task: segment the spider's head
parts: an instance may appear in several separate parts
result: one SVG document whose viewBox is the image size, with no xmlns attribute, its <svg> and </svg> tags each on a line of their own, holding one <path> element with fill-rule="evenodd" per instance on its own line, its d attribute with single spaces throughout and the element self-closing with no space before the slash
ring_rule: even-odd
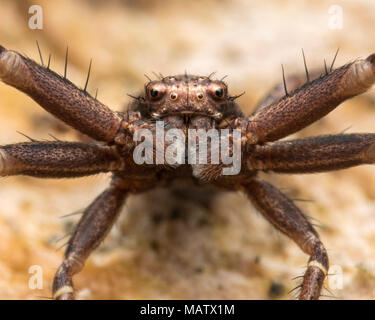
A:
<svg viewBox="0 0 375 320">
<path fill-rule="evenodd" d="M 196 116 L 212 118 L 216 120 L 220 120 L 228 106 L 233 101 L 232 97 L 228 96 L 227 86 L 223 81 L 217 80 L 212 80 L 208 77 L 203 76 L 185 75 L 168 76 L 158 81 L 151 81 L 145 85 L 145 102 L 152 118 L 161 119 L 167 116 L 180 116 L 184 118 L 192 118 Z"/>
</svg>

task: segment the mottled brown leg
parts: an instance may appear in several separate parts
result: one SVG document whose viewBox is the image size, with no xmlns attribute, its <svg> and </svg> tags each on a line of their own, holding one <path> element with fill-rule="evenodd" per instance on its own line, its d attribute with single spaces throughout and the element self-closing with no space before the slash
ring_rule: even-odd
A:
<svg viewBox="0 0 375 320">
<path fill-rule="evenodd" d="M 342 169 L 363 164 L 370 164 L 375 162 L 375 134 L 342 134 L 340 135 L 332 135 L 312 137 L 294 140 L 276 142 L 268 145 L 260 146 L 256 146 L 254 151 L 249 155 L 249 159 L 247 163 L 248 169 L 253 170 L 273 171 L 280 173 L 304 173 L 321 172 Z"/>
<path fill-rule="evenodd" d="M 337 69 L 322 77 L 308 83 L 290 93 L 277 102 L 268 107 L 260 109 L 257 113 L 249 118 L 249 123 L 247 129 L 247 137 L 250 144 L 260 143 L 277 140 L 298 131 L 326 115 L 345 100 L 359 94 L 363 93 L 371 87 L 375 81 L 375 64 L 374 66 L 375 55 L 371 55 L 366 60 L 360 60 Z"/>
<path fill-rule="evenodd" d="M 120 126 L 121 120 L 119 116 L 86 92 L 77 88 L 73 83 L 50 70 L 44 67 L 14 51 L 7 50 L 0 45 L 0 79 L 7 84 L 12 86 L 27 94 L 49 112 L 72 127 L 96 140 L 109 142 L 113 140 Z"/>
<path fill-rule="evenodd" d="M 260 100 L 256 105 L 252 114 L 256 113 L 260 110 L 278 102 L 281 98 L 285 96 L 286 93 L 285 88 L 289 92 L 293 91 L 307 82 L 306 74 L 293 74 L 295 75 L 285 76 L 285 87 L 283 82 L 279 83 L 270 89 Z M 317 70 L 314 70 L 308 73 L 311 80 L 318 78 L 321 74 L 321 72 Z"/>
<path fill-rule="evenodd" d="M 302 250 L 310 256 L 307 269 L 303 279 L 302 287 L 299 299 L 318 299 L 328 268 L 328 257 L 325 249 L 317 233 L 301 211 L 297 208 L 291 200 L 274 187 L 268 183 L 260 180 L 254 179 L 243 185 L 245 191 L 252 202 L 259 211 L 279 230 L 295 241 L 299 245 Z"/>
<path fill-rule="evenodd" d="M 123 164 L 117 153 L 112 147 L 102 146 L 95 144 L 90 144 L 71 142 L 63 142 L 55 141 L 53 142 L 32 142 L 7 145 L 0 147 L 0 176 L 19 175 L 26 175 L 38 177 L 56 178 L 85 176 L 102 172 L 107 172 L 122 169 Z"/>
<path fill-rule="evenodd" d="M 74 299 L 74 290 L 72 277 L 82 269 L 86 260 L 90 254 L 100 243 L 109 231 L 116 219 L 125 200 L 127 192 L 114 184 L 112 184 L 109 188 L 102 193 L 85 211 L 74 233 L 69 242 L 68 247 L 65 253 L 65 258 L 63 262 L 60 266 L 55 275 L 53 283 L 53 298 L 59 300 Z"/>
</svg>

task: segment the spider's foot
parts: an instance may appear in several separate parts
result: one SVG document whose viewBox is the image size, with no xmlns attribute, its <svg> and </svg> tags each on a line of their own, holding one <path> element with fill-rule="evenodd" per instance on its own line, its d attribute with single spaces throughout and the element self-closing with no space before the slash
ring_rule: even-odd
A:
<svg viewBox="0 0 375 320">
<path fill-rule="evenodd" d="M 67 285 L 60 287 L 53 295 L 53 299 L 56 300 L 74 300 L 74 290 L 72 286 L 68 286 Z"/>
<path fill-rule="evenodd" d="M 83 264 L 72 255 L 69 255 L 63 262 L 60 266 L 55 275 L 52 288 L 53 294 L 53 298 L 56 300 L 71 300 L 75 299 L 73 283 L 72 278 L 73 274 L 79 272 L 82 268 Z"/>
</svg>

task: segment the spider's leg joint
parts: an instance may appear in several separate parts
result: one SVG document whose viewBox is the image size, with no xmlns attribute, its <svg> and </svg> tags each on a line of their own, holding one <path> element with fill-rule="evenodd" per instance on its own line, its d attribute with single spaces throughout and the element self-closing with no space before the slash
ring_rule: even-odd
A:
<svg viewBox="0 0 375 320">
<path fill-rule="evenodd" d="M 13 51 L 8 51 L 2 48 L 1 47 L 0 54 L 0 79 L 4 79 L 10 76 L 18 71 L 21 62 L 21 58 L 19 54 Z"/>
<path fill-rule="evenodd" d="M 375 80 L 375 54 L 373 54 L 368 57 L 368 58 L 364 60 L 360 60 L 354 63 L 353 64 L 351 68 L 354 79 L 358 84 L 360 87 L 367 88 L 371 87 L 374 84 Z"/>
<path fill-rule="evenodd" d="M 0 149 L 0 176 L 3 176 L 5 172 L 6 164 L 6 155 L 5 151 Z"/>
<path fill-rule="evenodd" d="M 321 270 L 324 274 L 325 275 L 327 275 L 328 271 L 323 265 L 323 264 L 316 260 L 313 260 L 308 263 L 308 267 L 315 267 Z"/>
<path fill-rule="evenodd" d="M 54 293 L 53 298 L 55 300 L 60 299 L 65 296 L 63 295 L 73 294 L 74 292 L 74 290 L 72 286 L 64 285 L 66 286 L 64 286 L 60 288 Z"/>
<path fill-rule="evenodd" d="M 365 154 L 366 160 L 370 161 L 371 162 L 375 162 L 375 143 L 373 143 L 366 149 Z"/>
</svg>

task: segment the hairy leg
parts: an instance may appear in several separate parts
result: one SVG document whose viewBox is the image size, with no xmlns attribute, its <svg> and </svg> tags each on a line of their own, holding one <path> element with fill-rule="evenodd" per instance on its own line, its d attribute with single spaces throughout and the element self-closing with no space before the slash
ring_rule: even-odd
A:
<svg viewBox="0 0 375 320">
<path fill-rule="evenodd" d="M 366 60 L 358 60 L 335 70 L 322 77 L 307 83 L 301 87 L 290 93 L 277 102 L 268 107 L 260 109 L 256 114 L 250 117 L 247 129 L 247 136 L 250 143 L 253 144 L 277 140 L 298 131 L 326 115 L 345 100 L 368 90 L 375 83 L 375 55 L 371 55 Z"/>
<path fill-rule="evenodd" d="M 19 175 L 26 175 L 38 177 L 56 178 L 69 177 L 77 177 L 95 174 L 101 172 L 107 172 L 122 169 L 122 162 L 114 148 L 106 146 L 100 146 L 94 143 L 89 144 L 74 142 L 64 142 L 54 141 L 52 142 L 32 142 L 13 144 L 0 147 L 0 176 Z"/>
<path fill-rule="evenodd" d="M 370 164 L 375 162 L 375 134 L 341 134 L 337 135 L 331 135 L 321 136 L 285 141 L 276 142 L 268 145 L 260 146 L 256 146 L 254 150 L 249 156 L 247 164 L 249 170 L 257 170 L 272 171 L 282 173 L 304 173 L 319 172 L 342 169 L 363 164 Z"/>
<path fill-rule="evenodd" d="M 285 76 L 285 86 L 284 82 L 280 82 L 270 89 L 260 100 L 256 105 L 252 114 L 252 115 L 256 113 L 262 109 L 270 106 L 273 104 L 278 102 L 281 98 L 285 96 L 286 91 L 291 92 L 305 84 L 307 81 L 305 74 L 293 74 L 295 75 Z M 308 74 L 311 80 L 313 80 L 317 78 L 321 75 L 321 71 L 314 70 Z"/>
<path fill-rule="evenodd" d="M 260 180 L 253 179 L 243 185 L 245 191 L 252 202 L 255 206 L 265 217 L 269 221 L 279 230 L 295 241 L 303 251 L 310 256 L 307 269 L 304 276 L 299 299 L 318 299 L 320 295 L 321 290 L 328 268 L 328 257 L 325 249 L 317 233 L 301 211 L 294 205 L 294 203 L 277 189 L 268 183 Z"/>
<path fill-rule="evenodd" d="M 49 112 L 72 127 L 96 140 L 109 142 L 113 140 L 120 126 L 121 120 L 119 116 L 86 92 L 78 88 L 68 80 L 60 76 L 54 72 L 44 67 L 14 51 L 7 50 L 0 45 L 0 79 L 7 84 L 12 86 L 27 94 Z"/>
<path fill-rule="evenodd" d="M 126 197 L 127 192 L 123 189 L 119 188 L 116 184 L 112 184 L 109 188 L 102 193 L 85 211 L 73 235 L 70 239 L 68 247 L 65 253 L 65 257 L 63 262 L 60 266 L 55 275 L 53 283 L 53 298 L 59 300 L 74 299 L 74 291 L 72 277 L 80 271 L 91 252 L 97 247 L 107 234 L 115 221 L 120 211 Z"/>
</svg>

